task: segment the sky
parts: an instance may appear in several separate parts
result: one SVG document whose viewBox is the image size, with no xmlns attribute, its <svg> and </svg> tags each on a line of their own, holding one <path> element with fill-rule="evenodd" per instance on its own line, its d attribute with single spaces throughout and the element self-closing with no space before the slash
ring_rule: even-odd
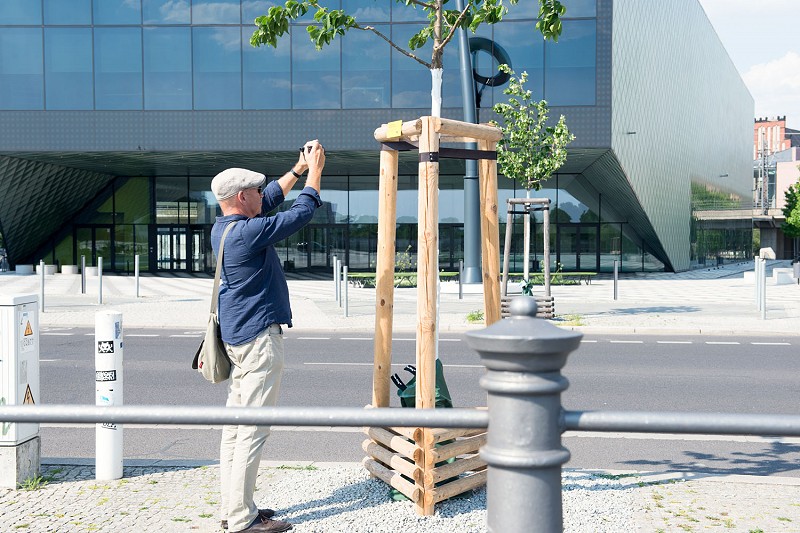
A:
<svg viewBox="0 0 800 533">
<path fill-rule="evenodd" d="M 699 0 L 712 24 L 754 99 L 756 117 L 786 116 L 788 128 L 800 129 L 800 30 L 800 0 Z"/>
</svg>

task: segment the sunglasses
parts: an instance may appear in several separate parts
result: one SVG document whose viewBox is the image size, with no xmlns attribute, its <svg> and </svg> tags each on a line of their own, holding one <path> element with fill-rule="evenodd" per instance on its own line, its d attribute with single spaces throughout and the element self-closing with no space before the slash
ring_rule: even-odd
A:
<svg viewBox="0 0 800 533">
<path fill-rule="evenodd" d="M 257 188 L 257 192 L 261 195 L 264 188 L 265 187 L 260 186 L 258 187 Z"/>
</svg>

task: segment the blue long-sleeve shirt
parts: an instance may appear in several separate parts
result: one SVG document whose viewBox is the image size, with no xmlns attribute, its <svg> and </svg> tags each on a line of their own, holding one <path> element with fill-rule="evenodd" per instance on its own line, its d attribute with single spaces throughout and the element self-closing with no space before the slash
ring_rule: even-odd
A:
<svg viewBox="0 0 800 533">
<path fill-rule="evenodd" d="M 219 319 L 223 342 L 233 345 L 239 345 L 251 341 L 269 325 L 274 323 L 292 325 L 292 317 L 287 283 L 274 245 L 296 232 L 310 222 L 314 212 L 322 203 L 316 190 L 310 187 L 304 188 L 289 210 L 267 217 L 266 214 L 284 201 L 283 191 L 275 180 L 267 185 L 263 195 L 261 215 L 249 219 L 243 215 L 232 215 L 217 217 L 211 232 L 212 249 L 217 255 L 222 234 L 228 223 L 238 221 L 228 234 L 225 241 L 219 296 Z"/>
</svg>

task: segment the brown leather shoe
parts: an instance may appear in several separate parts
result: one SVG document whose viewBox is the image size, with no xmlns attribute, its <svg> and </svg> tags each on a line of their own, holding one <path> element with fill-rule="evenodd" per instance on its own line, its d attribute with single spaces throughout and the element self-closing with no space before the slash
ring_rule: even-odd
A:
<svg viewBox="0 0 800 533">
<path fill-rule="evenodd" d="M 258 509 L 259 517 L 263 519 L 269 519 L 273 517 L 276 513 L 273 509 L 265 508 L 267 509 Z M 228 524 L 227 520 L 221 520 L 221 525 L 222 529 L 228 529 Z"/>
<path fill-rule="evenodd" d="M 264 519 L 259 516 L 258 515 L 250 526 L 240 532 L 257 533 L 279 533 L 287 531 L 293 528 L 293 525 L 288 522 L 270 519 Z"/>
</svg>

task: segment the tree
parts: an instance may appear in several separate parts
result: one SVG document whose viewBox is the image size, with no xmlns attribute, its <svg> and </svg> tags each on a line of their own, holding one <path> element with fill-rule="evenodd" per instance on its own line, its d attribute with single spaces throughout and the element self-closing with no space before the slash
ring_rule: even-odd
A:
<svg viewBox="0 0 800 533">
<path fill-rule="evenodd" d="M 781 228 L 787 237 L 796 238 L 800 237 L 800 177 L 796 183 L 790 186 L 785 193 L 786 204 L 782 211 L 786 219 Z"/>
<path fill-rule="evenodd" d="M 288 32 L 290 22 L 314 10 L 314 19 L 317 25 L 308 25 L 307 31 L 317 50 L 329 44 L 338 36 L 342 36 L 350 30 L 356 30 L 372 32 L 398 51 L 428 68 L 432 76 L 432 116 L 440 116 L 441 106 L 441 90 L 444 48 L 452 39 L 458 28 L 468 28 L 474 33 L 481 24 L 494 24 L 501 21 L 508 9 L 501 0 L 465 0 L 463 9 L 444 9 L 449 0 L 394 0 L 414 9 L 420 8 L 427 12 L 428 24 L 409 39 L 407 51 L 373 26 L 360 24 L 354 17 L 339 9 L 330 9 L 324 6 L 320 0 L 287 0 L 283 6 L 271 6 L 267 14 L 255 19 L 256 29 L 252 35 L 250 42 L 252 46 L 268 45 L 276 48 L 278 39 Z M 546 39 L 558 40 L 562 28 L 560 19 L 567 10 L 558 0 L 539 0 L 540 6 L 537 28 Z M 429 62 L 412 53 L 433 39 L 432 57 Z M 511 5 L 516 4 L 520 0 L 507 0 Z"/>
<path fill-rule="evenodd" d="M 497 159 L 503 174 L 518 181 L 527 191 L 540 189 L 541 183 L 563 166 L 567 156 L 566 146 L 575 138 L 566 125 L 563 114 L 555 126 L 547 126 L 549 109 L 545 100 L 537 102 L 532 101 L 532 92 L 524 88 L 524 84 L 527 80 L 527 71 L 517 79 L 508 65 L 500 65 L 498 69 L 511 75 L 508 86 L 503 92 L 509 96 L 509 103 L 496 103 L 493 109 L 503 118 L 504 123 L 501 127 L 504 135 L 497 145 Z"/>
</svg>

